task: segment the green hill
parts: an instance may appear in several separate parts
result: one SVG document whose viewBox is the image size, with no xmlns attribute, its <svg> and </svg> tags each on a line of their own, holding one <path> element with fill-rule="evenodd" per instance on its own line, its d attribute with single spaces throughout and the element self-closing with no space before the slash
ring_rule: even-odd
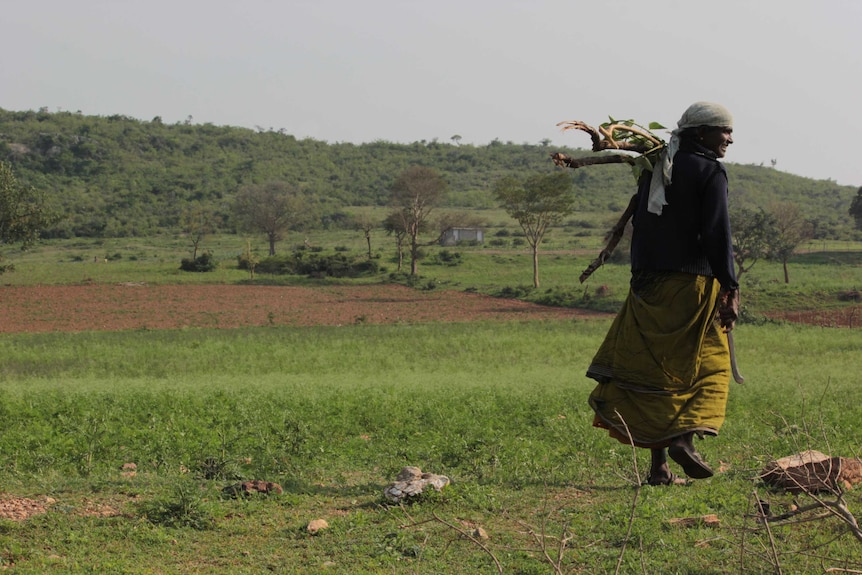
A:
<svg viewBox="0 0 862 575">
<path fill-rule="evenodd" d="M 164 124 L 159 117 L 147 122 L 120 115 L 105 117 L 66 112 L 29 111 L 17 112 L 0 109 L 0 159 L 12 163 L 19 181 L 44 191 L 54 207 L 65 217 L 45 235 L 49 237 L 105 237 L 146 236 L 176 229 L 182 208 L 195 200 L 213 208 L 219 217 L 221 231 L 231 231 L 229 206 L 235 193 L 243 185 L 281 179 L 299 187 L 318 203 L 323 214 L 336 214 L 351 206 L 385 206 L 394 177 L 414 163 L 434 168 L 444 176 L 450 187 L 449 206 L 464 208 L 496 208 L 490 191 L 494 181 L 503 176 L 555 169 L 548 156 L 558 150 L 573 156 L 586 155 L 587 151 L 496 141 L 481 146 L 425 141 L 402 144 L 380 141 L 364 144 L 332 143 L 311 139 L 298 139 L 288 133 L 192 123 Z M 856 189 L 831 182 L 804 178 L 763 167 L 728 163 L 732 202 L 749 207 L 766 207 L 777 201 L 798 203 L 815 223 L 819 238 L 843 238 L 852 232 L 852 221 L 847 212 Z M 627 166 L 593 166 L 570 172 L 582 212 L 606 212 L 610 217 L 623 209 L 633 189 L 633 179 Z"/>
</svg>

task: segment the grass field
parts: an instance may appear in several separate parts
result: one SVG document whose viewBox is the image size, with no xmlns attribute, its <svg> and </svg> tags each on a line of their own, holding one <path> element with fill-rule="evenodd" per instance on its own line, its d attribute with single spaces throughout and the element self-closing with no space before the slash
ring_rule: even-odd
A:
<svg viewBox="0 0 862 575">
<path fill-rule="evenodd" d="M 647 451 L 634 452 L 593 427 L 585 399 L 593 384 L 582 375 L 610 320 L 593 320 L 365 325 L 20 334 L 0 335 L 0 505 L 13 500 L 36 511 L 26 519 L 0 518 L 0 563 L 12 573 L 233 573 L 432 573 L 459 574 L 660 573 L 689 574 L 862 572 L 862 544 L 839 517 L 814 518 L 811 512 L 782 523 L 757 521 L 755 501 L 762 498 L 777 515 L 815 500 L 768 490 L 756 477 L 768 460 L 810 448 L 846 458 L 860 455 L 862 408 L 859 386 L 862 330 L 762 321 L 740 324 L 735 337 L 746 384 L 733 386 L 722 435 L 696 444 L 721 473 L 682 488 L 639 488 L 649 463 Z M 246 282 L 248 274 L 225 266 L 213 274 L 182 274 L 176 270 L 183 242 L 163 239 L 151 245 L 136 242 L 47 246 L 13 259 L 17 270 L 1 279 L 12 285 L 89 282 L 206 283 Z M 783 284 L 780 266 L 764 261 L 742 283 L 758 313 L 830 305 L 853 306 L 833 296 L 862 286 L 858 252 L 803 253 L 791 266 L 791 284 Z M 434 280 L 439 289 L 487 291 L 530 283 L 529 258 L 517 251 L 490 253 L 466 248 L 460 267 L 422 265 L 423 282 Z M 449 476 L 452 484 L 408 506 L 388 506 L 381 492 L 405 464 Z M 571 289 L 590 257 L 574 249 L 542 258 L 543 290 Z M 223 494 L 223 488 L 251 478 L 278 482 L 283 494 L 236 499 Z M 590 282 L 609 285 L 608 306 L 625 294 L 625 266 L 606 266 Z M 862 514 L 860 487 L 843 495 L 850 513 Z M 719 520 L 682 527 L 671 520 L 711 516 Z M 305 527 L 319 517 L 330 527 L 312 536 Z M 218 252 L 227 263 L 231 248 L 226 240 Z M 118 252 L 121 258 L 91 262 Z"/>
</svg>

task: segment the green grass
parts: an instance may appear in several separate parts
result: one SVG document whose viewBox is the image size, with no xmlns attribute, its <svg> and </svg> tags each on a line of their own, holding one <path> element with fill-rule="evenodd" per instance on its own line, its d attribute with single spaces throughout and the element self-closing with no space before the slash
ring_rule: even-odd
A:
<svg viewBox="0 0 862 575">
<path fill-rule="evenodd" d="M 784 325 L 741 326 L 736 340 L 746 384 L 732 387 L 728 418 L 720 436 L 697 444 L 709 460 L 726 468 L 718 476 L 681 489 L 641 489 L 627 538 L 635 490 L 632 451 L 593 428 L 585 399 L 593 384 L 582 373 L 610 323 L 597 321 L 322 327 L 22 335 L 1 336 L 0 483 L 8 494 L 56 500 L 47 513 L 21 523 L 0 521 L 0 559 L 19 573 L 322 573 L 495 573 L 494 555 L 506 573 L 553 573 L 533 534 L 572 536 L 560 565 L 563 573 L 610 573 L 622 553 L 623 573 L 773 573 L 765 554 L 771 543 L 751 516 L 753 491 L 781 510 L 793 503 L 789 496 L 769 492 L 753 479 L 768 459 L 811 447 L 837 455 L 855 456 L 862 439 L 858 361 L 862 332 Z M 860 569 L 862 545 L 835 519 L 788 527 L 772 526 L 784 572 L 813 573 L 830 566 Z M 451 476 L 451 486 L 406 508 L 385 506 L 381 491 L 404 464 Z M 281 496 L 229 500 L 220 489 L 242 478 L 277 481 L 286 489 Z M 671 528 L 669 518 L 718 514 L 722 527 Z M 490 534 L 486 552 L 456 531 L 479 525 Z M 313 537 L 304 531 L 308 520 L 326 518 L 331 528 Z M 862 496 L 848 493 L 850 510 L 860 514 Z M 105 517 L 86 513 L 102 505 L 121 513 Z M 637 452 L 640 474 L 648 468 L 648 452 Z M 121 466 L 136 462 L 137 476 L 123 477 Z"/>
<path fill-rule="evenodd" d="M 22 522 L 0 519 L 0 564 L 16 573 L 475 573 L 506 573 L 555 573 L 541 546 L 555 559 L 559 535 L 570 535 L 558 573 L 612 573 L 621 557 L 623 573 L 774 573 L 773 547 L 784 573 L 820 573 L 831 567 L 862 571 L 862 546 L 837 519 L 772 527 L 772 539 L 752 517 L 754 493 L 781 512 L 795 502 L 791 496 L 767 491 L 755 478 L 767 460 L 810 448 L 841 456 L 860 455 L 862 408 L 858 378 L 862 332 L 756 321 L 739 325 L 735 341 L 746 384 L 732 386 L 727 421 L 720 436 L 697 444 L 708 460 L 724 469 L 715 477 L 681 489 L 636 489 L 632 450 L 593 428 L 586 398 L 593 384 L 582 375 L 610 322 L 590 321 L 318 327 L 0 335 L 0 495 L 54 500 L 47 513 Z M 440 247 L 428 247 L 416 287 L 498 293 L 507 288 L 527 299 L 614 310 L 626 295 L 628 266 L 607 264 L 581 286 L 577 278 L 601 246 L 602 224 L 586 236 L 576 227 L 555 230 L 540 255 L 541 288 L 534 290 L 529 252 L 502 235 L 507 245 L 445 248 L 462 254 L 460 266 L 433 265 Z M 1 278 L 8 285 L 88 283 L 240 283 L 250 278 L 234 264 L 246 240 L 221 235 L 206 242 L 221 266 L 207 275 L 179 272 L 179 260 L 191 254 L 183 237 L 47 242 L 27 252 L 4 254 L 17 269 Z M 792 260 L 788 285 L 780 264 L 760 261 L 742 280 L 743 303 L 754 320 L 771 311 L 859 307 L 838 295 L 862 288 L 862 246 L 845 243 L 809 246 Z M 386 506 L 381 490 L 405 464 L 452 477 L 450 487 L 405 508 Z M 242 478 L 280 482 L 286 491 L 281 496 L 231 500 L 220 490 Z M 308 234 L 310 245 L 357 254 L 366 252 L 362 234 L 344 231 Z M 391 239 L 379 233 L 371 245 L 385 272 L 360 282 L 386 282 L 393 270 Z M 668 519 L 718 514 L 721 527 L 672 528 Z M 256 282 L 311 285 L 340 280 L 258 276 Z M 490 533 L 484 549 L 462 536 L 476 525 Z M 309 520 L 326 518 L 331 528 L 313 537 L 304 530 Z M 862 515 L 862 494 L 847 493 L 850 511 Z M 489 220 L 513 233 L 517 230 L 497 212 Z M 648 452 L 635 454 L 641 476 L 648 467 Z M 305 238 L 292 236 L 279 247 L 286 250 Z M 136 476 L 122 474 L 125 463 L 137 464 Z"/>
</svg>

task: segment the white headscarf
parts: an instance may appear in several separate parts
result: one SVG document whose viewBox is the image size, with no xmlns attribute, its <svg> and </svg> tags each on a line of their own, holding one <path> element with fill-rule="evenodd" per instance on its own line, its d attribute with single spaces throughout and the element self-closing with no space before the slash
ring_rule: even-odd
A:
<svg viewBox="0 0 862 575">
<path fill-rule="evenodd" d="M 732 127 L 733 121 L 732 115 L 725 107 L 715 103 L 707 102 L 697 102 L 688 107 L 678 122 L 677 128 L 671 134 L 670 141 L 662 152 L 653 170 L 647 206 L 648 211 L 657 215 L 661 215 L 663 206 L 667 204 L 665 196 L 665 187 L 671 184 L 672 178 L 673 159 L 679 148 L 680 140 L 679 135 L 684 129 L 705 126 Z"/>
</svg>

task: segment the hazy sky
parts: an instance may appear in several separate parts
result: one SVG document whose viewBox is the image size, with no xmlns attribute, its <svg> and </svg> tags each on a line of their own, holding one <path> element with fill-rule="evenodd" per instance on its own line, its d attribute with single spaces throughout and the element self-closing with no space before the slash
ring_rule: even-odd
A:
<svg viewBox="0 0 862 575">
<path fill-rule="evenodd" d="M 674 126 L 685 107 L 699 99 L 723 103 L 735 114 L 735 141 L 726 158 L 732 162 L 770 165 L 773 158 L 779 170 L 854 186 L 862 186 L 862 3 L 858 0 L 646 0 L 271 0 L 26 0 L 1 0 L 0 108 L 19 111 L 46 108 L 104 116 L 120 114 L 148 121 L 158 115 L 167 123 L 186 121 L 277 130 L 331 142 L 450 140 L 460 134 L 462 143 L 484 144 L 493 140 L 589 147 L 586 134 L 559 131 L 556 122 L 578 119 L 596 125 L 612 117 Z"/>
</svg>

